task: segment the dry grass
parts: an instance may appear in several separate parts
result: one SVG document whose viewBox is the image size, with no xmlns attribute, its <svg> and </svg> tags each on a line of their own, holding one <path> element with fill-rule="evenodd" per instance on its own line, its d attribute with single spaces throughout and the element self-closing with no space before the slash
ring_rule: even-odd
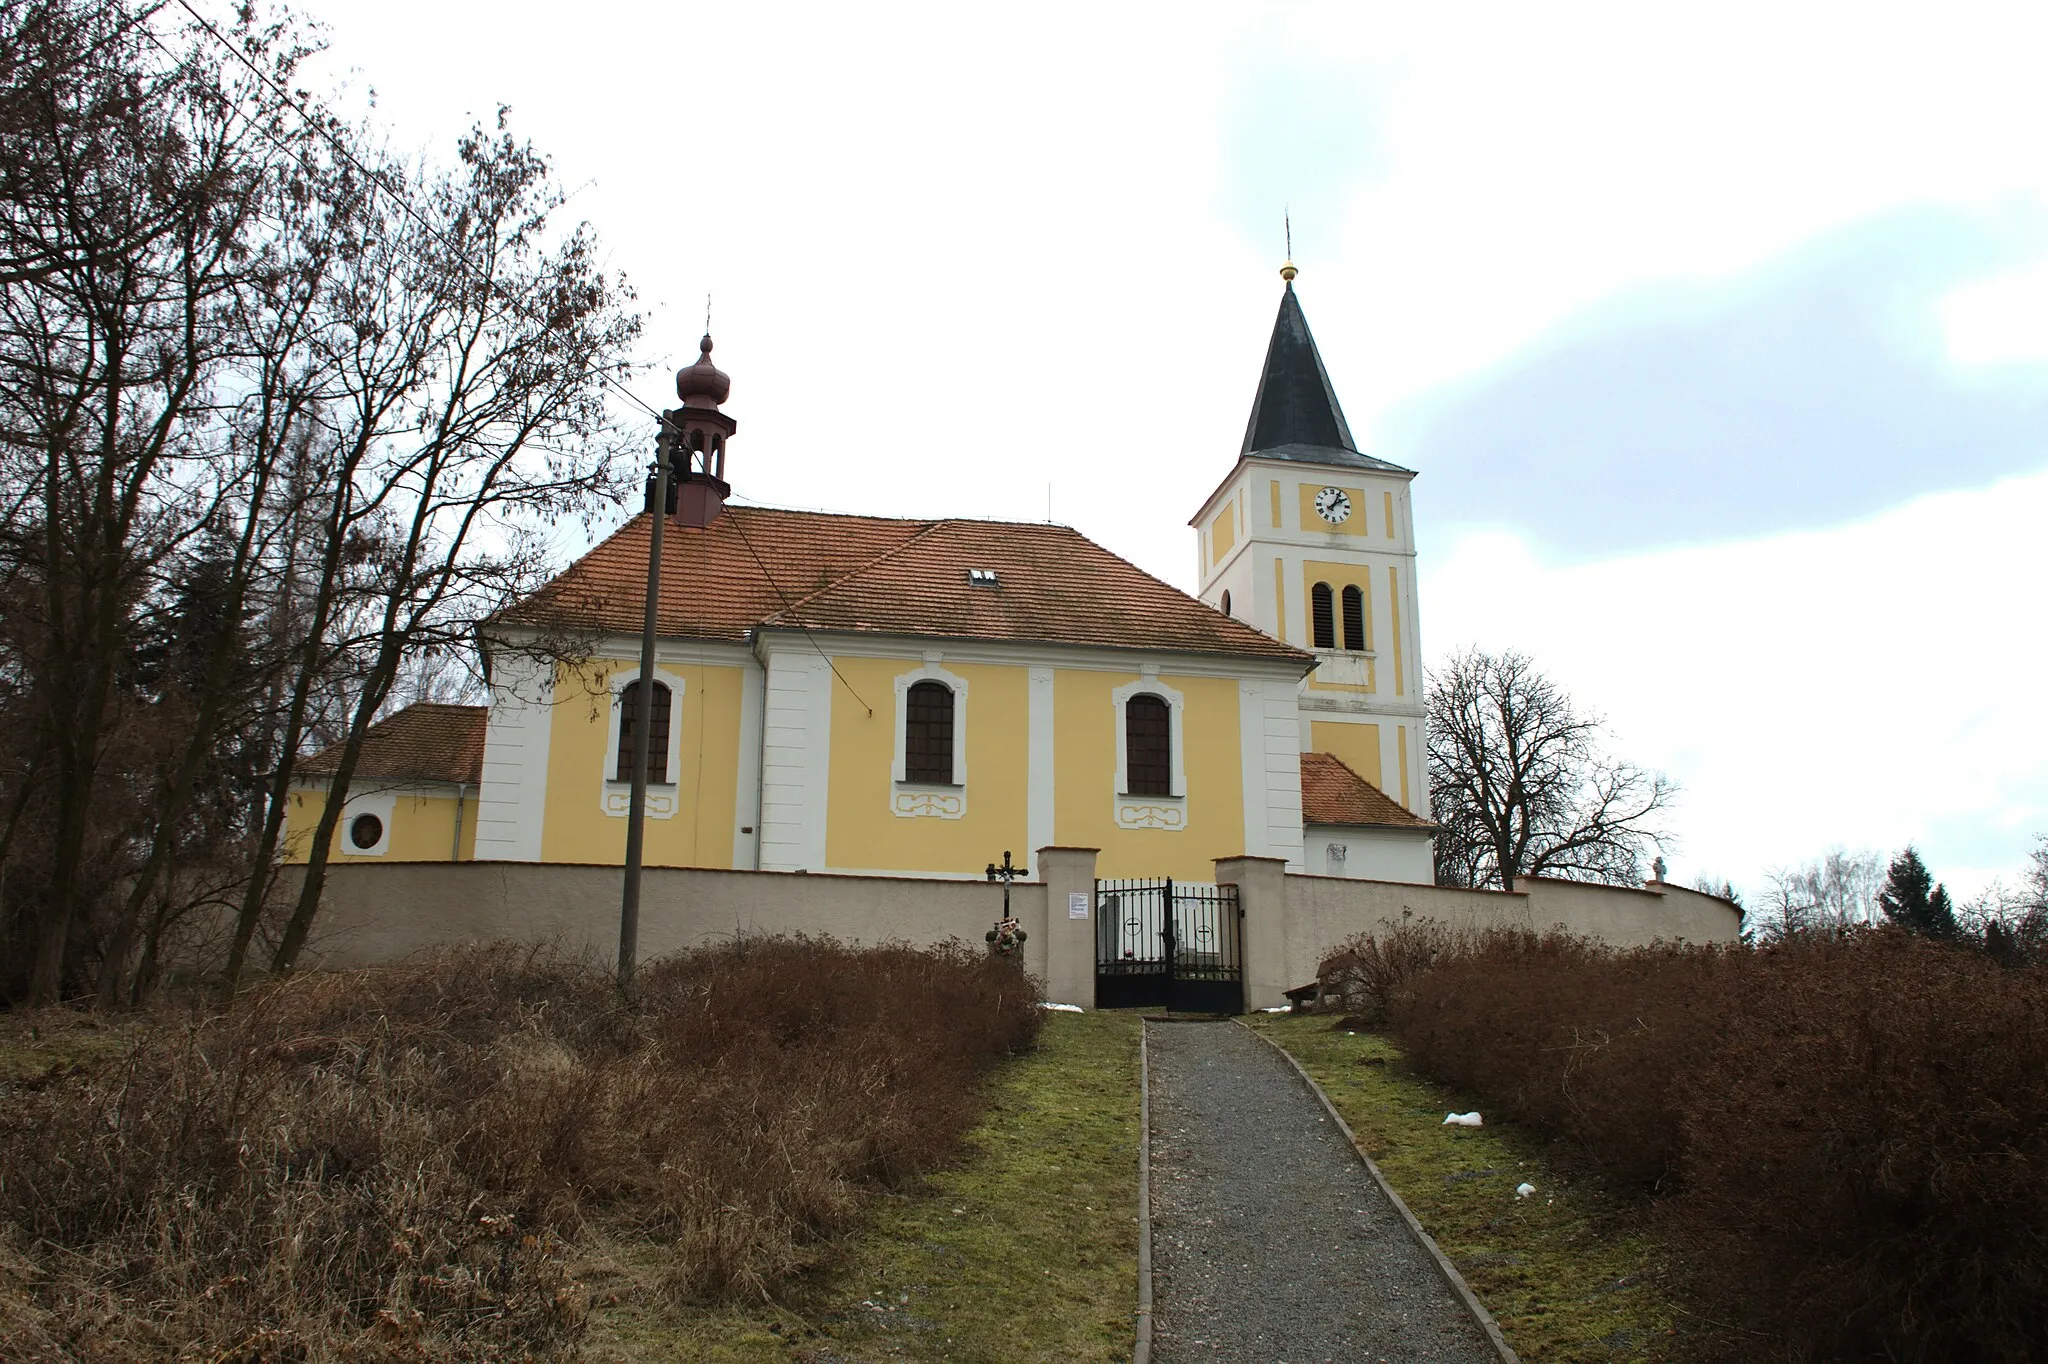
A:
<svg viewBox="0 0 2048 1364">
<path fill-rule="evenodd" d="M 963 1142 L 963 1160 L 927 1176 L 908 1196 L 884 1198 L 827 1271 L 764 1302 L 681 1309 L 643 1287 L 659 1270 L 658 1249 L 647 1244 L 607 1246 L 612 1258 L 589 1277 L 600 1298 L 585 1349 L 599 1361 L 817 1362 L 889 1359 L 1074 1364 L 1129 1359 L 1135 1326 L 1139 1019 L 1132 1013 L 1053 1014 L 1031 1053 L 1000 1062 L 986 1085 L 987 1112 Z"/>
<path fill-rule="evenodd" d="M 1029 1047 L 1041 1023 L 1033 987 L 1012 966 L 969 951 L 853 950 L 827 941 L 764 940 L 670 958 L 645 971 L 640 999 L 626 1008 L 601 969 L 504 946 L 379 970 L 309 975 L 257 991 L 223 1012 L 155 1027 L 119 1059 L 47 1083 L 10 1085 L 0 1119 L 0 1357 L 11 1359 L 407 1360 L 542 1357 L 572 1352 L 587 1328 L 590 1296 L 570 1272 L 574 1242 L 594 1225 L 662 1247 L 661 1289 L 675 1303 L 761 1295 L 805 1272 L 875 1196 L 945 1161 L 978 1113 L 980 1076 L 998 1057 Z"/>
</svg>

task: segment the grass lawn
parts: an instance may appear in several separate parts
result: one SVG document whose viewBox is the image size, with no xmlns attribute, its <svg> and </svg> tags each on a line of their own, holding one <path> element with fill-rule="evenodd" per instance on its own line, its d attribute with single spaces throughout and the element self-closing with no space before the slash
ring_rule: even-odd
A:
<svg viewBox="0 0 2048 1364">
<path fill-rule="evenodd" d="M 1373 1033 L 1336 1031 L 1326 1016 L 1260 1016 L 1253 1025 L 1293 1054 L 1325 1090 L 1367 1151 L 1496 1319 L 1511 1346 L 1527 1361 L 1655 1360 L 1716 1354 L 1710 1326 L 1676 1306 L 1666 1251 L 1643 1228 L 1645 1208 L 1546 1167 L 1541 1137 L 1492 1120 L 1479 1129 L 1442 1125 L 1445 1113 L 1485 1107 L 1413 1075 L 1392 1043 Z M 1518 1199 L 1514 1191 L 1523 1181 L 1537 1186 L 1535 1195 Z"/>
<path fill-rule="evenodd" d="M 117 1015 L 107 1018 L 76 1010 L 55 1008 L 19 1011 L 0 1016 L 0 1082 L 36 1085 L 51 1083 L 91 1069 L 126 1052 L 146 1025 L 131 1016 Z"/>
<path fill-rule="evenodd" d="M 598 1295 L 585 1356 L 596 1360 L 837 1361 L 879 1360 L 1105 1361 L 1129 1358 L 1133 1338 L 1136 1285 L 1139 1018 L 1133 1013 L 1051 1014 L 1035 1052 L 1004 1064 L 992 1079 L 988 1114 L 971 1136 L 968 1160 L 910 1196 L 889 1200 L 801 1294 L 781 1303 L 713 1310 L 672 1307 L 652 1288 L 661 1271 L 658 1246 L 606 1244 L 577 1271 Z"/>
</svg>

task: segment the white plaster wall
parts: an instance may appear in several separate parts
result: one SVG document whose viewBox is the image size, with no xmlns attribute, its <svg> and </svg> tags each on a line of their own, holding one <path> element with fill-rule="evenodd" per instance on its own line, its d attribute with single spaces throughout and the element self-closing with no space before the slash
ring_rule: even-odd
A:
<svg viewBox="0 0 2048 1364">
<path fill-rule="evenodd" d="M 1467 931 L 1510 925 L 1542 932 L 1555 927 L 1623 948 L 1656 942 L 1731 943 L 1739 939 L 1741 916 L 1728 902 L 1671 886 L 1641 889 L 1523 878 L 1516 892 L 1478 891 L 1332 877 L 1291 875 L 1285 878 L 1285 970 L 1289 988 L 1311 982 L 1322 959 L 1337 945 L 1355 935 L 1418 920 L 1433 919 Z"/>
<path fill-rule="evenodd" d="M 1241 536 L 1231 554 L 1212 576 L 1205 572 L 1199 598 L 1218 610 L 1222 610 L 1222 595 L 1227 590 L 1232 597 L 1230 615 L 1237 620 L 1264 629 L 1259 621 L 1270 617 L 1270 609 L 1261 614 L 1258 601 L 1257 554 L 1245 552 L 1244 540 Z"/>
<path fill-rule="evenodd" d="M 1616 947 L 1643 946 L 1655 941 L 1702 943 L 1738 941 L 1742 915 L 1730 902 L 1677 886 L 1660 883 L 1640 889 L 1545 878 L 1517 877 L 1515 889 L 1528 895 L 1534 924 L 1540 928 L 1562 924 L 1568 931 L 1594 937 Z"/>
<path fill-rule="evenodd" d="M 394 961 L 438 946 L 504 940 L 549 943 L 615 961 L 622 870 L 588 865 L 475 862 L 352 864 L 329 867 L 309 952 L 313 965 L 336 968 Z M 1002 887 L 979 882 L 648 867 L 643 874 L 638 946 L 643 960 L 739 935 L 806 933 L 867 945 L 896 941 L 923 947 L 955 938 L 978 946 L 1002 910 Z M 1019 882 L 1011 890 L 1011 910 L 1027 932 L 1025 967 L 1043 980 L 1046 969 L 1046 886 Z M 287 868 L 284 891 L 295 896 L 300 869 Z"/>
<path fill-rule="evenodd" d="M 1308 825 L 1305 830 L 1304 862 L 1310 874 L 1427 885 L 1434 884 L 1434 869 L 1430 834 L 1425 830 L 1319 825 Z M 1329 857 L 1328 849 L 1333 843 L 1346 849 L 1341 867 Z"/>
</svg>

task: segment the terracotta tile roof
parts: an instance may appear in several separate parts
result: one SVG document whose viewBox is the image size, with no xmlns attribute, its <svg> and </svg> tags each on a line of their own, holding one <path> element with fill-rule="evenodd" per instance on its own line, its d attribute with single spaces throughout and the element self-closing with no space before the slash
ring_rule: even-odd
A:
<svg viewBox="0 0 2048 1364">
<path fill-rule="evenodd" d="M 1436 825 L 1413 814 L 1329 753 L 1309 752 L 1301 754 L 1301 780 L 1304 824 L 1432 828 Z"/>
<path fill-rule="evenodd" d="M 659 629 L 664 636 L 739 641 L 761 626 L 1151 649 L 1286 659 L 1307 666 L 1312 657 L 1213 609 L 1063 526 L 964 520 L 909 520 L 730 506 L 709 526 L 665 528 Z M 498 618 L 506 624 L 637 633 L 641 627 L 649 520 L 641 513 L 545 587 Z M 995 586 L 972 584 L 970 570 L 993 570 Z"/>
<path fill-rule="evenodd" d="M 481 777 L 487 707 L 417 702 L 375 723 L 366 734 L 354 778 L 401 779 L 477 784 Z M 339 763 L 340 747 L 335 745 L 299 762 L 297 771 L 312 776 L 331 774 Z"/>
</svg>

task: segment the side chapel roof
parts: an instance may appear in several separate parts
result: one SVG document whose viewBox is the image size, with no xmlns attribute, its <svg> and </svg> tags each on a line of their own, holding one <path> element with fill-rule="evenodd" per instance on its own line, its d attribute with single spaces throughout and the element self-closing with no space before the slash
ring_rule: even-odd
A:
<svg viewBox="0 0 2048 1364">
<path fill-rule="evenodd" d="M 729 505 L 707 526 L 666 525 L 657 629 L 664 636 L 741 642 L 756 628 L 789 628 L 1249 656 L 1309 664 L 1313 657 L 1234 619 L 1141 570 L 1068 527 L 1033 523 L 896 519 Z M 642 624 L 650 520 L 643 512 L 541 589 L 497 618 L 500 624 L 638 634 Z M 973 584 L 971 570 L 993 570 L 994 586 Z"/>
<path fill-rule="evenodd" d="M 481 778 L 487 706 L 420 702 L 410 705 L 373 724 L 365 734 L 354 780 L 375 779 L 477 784 Z M 299 761 L 296 771 L 307 776 L 330 776 L 339 764 L 341 746 L 337 744 Z"/>
<path fill-rule="evenodd" d="M 1432 829 L 1438 826 L 1413 814 L 1330 753 L 1304 752 L 1300 760 L 1304 825 L 1371 826 Z"/>
</svg>

